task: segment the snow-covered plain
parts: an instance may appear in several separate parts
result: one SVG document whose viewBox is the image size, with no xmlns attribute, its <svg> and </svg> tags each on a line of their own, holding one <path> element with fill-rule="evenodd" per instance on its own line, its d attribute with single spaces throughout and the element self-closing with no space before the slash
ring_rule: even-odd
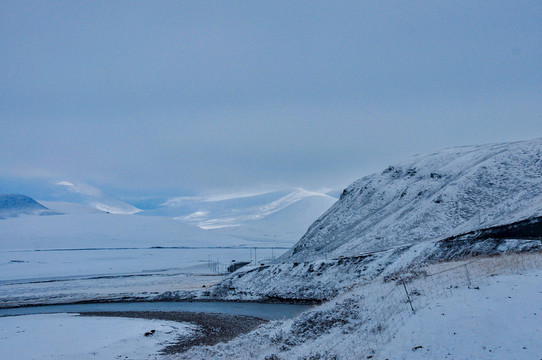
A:
<svg viewBox="0 0 542 360">
<path fill-rule="evenodd" d="M 159 352 L 167 345 L 173 343 L 179 336 L 188 337 L 193 334 L 196 327 L 192 324 L 169 321 L 102 317 L 83 317 L 76 314 L 40 314 L 35 315 L 0 317 L 0 359 L 7 360 L 23 359 L 27 360 L 86 359 L 101 359 L 105 360 L 118 359 L 145 360 L 155 359 L 159 357 Z M 144 335 L 152 330 L 156 330 L 149 336 Z"/>
<path fill-rule="evenodd" d="M 166 291 L 193 290 L 217 283 L 224 276 L 216 274 L 215 269 L 209 266 L 209 258 L 212 262 L 219 261 L 221 273 L 232 260 L 250 260 L 254 252 L 252 248 L 214 248 L 175 249 L 162 248 L 79 250 L 31 251 L 0 251 L 0 307 L 27 304 L 90 300 L 129 297 L 149 297 Z M 269 258 L 273 254 L 278 255 L 281 249 L 257 249 L 257 259 Z"/>
<path fill-rule="evenodd" d="M 187 247 L 232 246 L 247 244 L 225 235 L 218 237 L 194 226 L 183 224 L 168 218 L 118 214 L 109 214 L 97 211 L 88 210 L 82 206 L 72 205 L 68 208 L 65 203 L 44 202 L 48 208 L 54 211 L 63 213 L 62 215 L 42 216 L 35 216 L 25 215 L 0 221 L 0 250 L 35 250 L 58 249 L 113 248 L 136 248 L 158 246 L 183 246 Z"/>
<path fill-rule="evenodd" d="M 261 247 L 269 244 L 238 239 L 225 235 L 212 234 L 205 230 L 164 217 L 117 214 L 107 214 L 84 205 L 69 203 L 43 202 L 60 215 L 40 216 L 24 215 L 0 220 L 0 306 L 10 306 L 28 303 L 44 303 L 117 298 L 129 296 L 146 297 L 167 291 L 188 290 L 211 285 L 218 281 L 217 272 L 224 272 L 231 261 L 262 260 L 277 256 L 284 252 L 285 248 Z M 260 247 L 254 256 L 254 246 Z M 212 263 L 220 263 L 219 268 Z"/>
</svg>

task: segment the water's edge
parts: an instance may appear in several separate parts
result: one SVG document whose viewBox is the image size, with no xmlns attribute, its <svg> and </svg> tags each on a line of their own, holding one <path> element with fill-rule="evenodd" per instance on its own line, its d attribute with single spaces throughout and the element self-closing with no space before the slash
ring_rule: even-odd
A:
<svg viewBox="0 0 542 360">
<path fill-rule="evenodd" d="M 119 302 L 88 302 L 51 305 L 52 304 L 33 306 L 27 305 L 23 306 L 0 309 L 0 317 L 7 316 L 39 314 L 58 313 L 67 313 L 104 312 L 108 311 L 121 312 L 139 311 L 180 312 L 239 315 L 250 316 L 267 320 L 274 320 L 287 318 L 291 318 L 302 312 L 311 308 L 311 305 L 303 304 L 270 303 L 254 302 L 224 301 L 192 301 L 170 302 L 131 302 L 127 301 Z"/>
</svg>

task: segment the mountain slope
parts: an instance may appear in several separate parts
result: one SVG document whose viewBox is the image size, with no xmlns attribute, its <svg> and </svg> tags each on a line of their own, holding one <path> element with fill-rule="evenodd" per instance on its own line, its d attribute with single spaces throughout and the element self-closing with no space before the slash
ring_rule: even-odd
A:
<svg viewBox="0 0 542 360">
<path fill-rule="evenodd" d="M 334 203 L 337 199 L 324 193 L 297 188 L 269 191 L 257 193 L 241 193 L 173 198 L 163 203 L 159 208 L 144 211 L 139 215 L 154 215 L 171 217 L 181 222 L 197 226 L 210 231 L 218 236 L 229 235 L 248 241 L 256 241 L 260 244 L 272 246 L 283 245 L 292 246 L 318 217 Z"/>
<path fill-rule="evenodd" d="M 445 238 L 478 229 L 502 225 L 542 215 L 542 138 L 530 141 L 452 148 L 428 155 L 417 155 L 409 160 L 387 168 L 382 172 L 367 176 L 355 182 L 344 190 L 339 200 L 313 224 L 301 239 L 282 259 L 303 260 L 342 255 L 349 256 L 366 252 L 379 251 L 402 245 Z"/>
<path fill-rule="evenodd" d="M 241 239 L 258 241 L 273 244 L 281 243 L 290 246 L 301 237 L 311 223 L 315 220 L 337 200 L 334 198 L 323 194 L 307 196 L 289 204 L 261 217 L 250 218 L 244 221 L 239 222 L 236 226 L 220 228 L 212 231 L 216 233 L 227 234 Z"/>
<path fill-rule="evenodd" d="M 91 207 L 106 213 L 115 214 L 133 214 L 141 211 L 141 210 L 104 192 L 97 188 L 86 184 L 78 183 L 74 183 L 66 181 L 62 181 L 55 184 L 56 186 L 54 193 L 57 200 L 83 204 Z"/>
<path fill-rule="evenodd" d="M 46 207 L 37 202 L 33 199 L 27 196 L 18 194 L 8 194 L 4 195 L 0 195 L 0 219 L 8 217 L 16 217 L 23 214 L 46 215 L 55 214 Z"/>
</svg>

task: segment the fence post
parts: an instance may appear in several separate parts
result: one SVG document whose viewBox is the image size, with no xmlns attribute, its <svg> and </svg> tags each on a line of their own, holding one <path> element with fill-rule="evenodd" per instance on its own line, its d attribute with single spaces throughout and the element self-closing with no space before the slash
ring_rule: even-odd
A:
<svg viewBox="0 0 542 360">
<path fill-rule="evenodd" d="M 464 264 L 466 274 L 468 285 L 469 288 L 471 286 L 471 282 L 468 270 L 467 264 Z"/>
<path fill-rule="evenodd" d="M 415 311 L 412 304 L 409 294 L 407 290 L 405 282 L 403 278 L 401 276 L 401 281 L 407 297 L 408 302 L 410 306 L 412 313 L 415 313 Z"/>
</svg>

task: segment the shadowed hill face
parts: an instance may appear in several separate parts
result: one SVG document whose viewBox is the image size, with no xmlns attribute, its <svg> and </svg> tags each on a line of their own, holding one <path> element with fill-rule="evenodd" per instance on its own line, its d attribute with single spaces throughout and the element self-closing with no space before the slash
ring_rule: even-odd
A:
<svg viewBox="0 0 542 360">
<path fill-rule="evenodd" d="M 28 209 L 35 210 L 43 210 L 48 208 L 40 204 L 31 198 L 27 196 L 18 194 L 8 194 L 6 195 L 0 195 L 0 210 L 24 210 Z"/>
<path fill-rule="evenodd" d="M 283 258 L 293 260 L 313 259 L 328 256 L 349 256 L 429 240 L 437 240 L 478 229 L 508 224 L 542 215 L 542 138 L 530 141 L 446 149 L 434 154 L 416 156 L 409 160 L 387 168 L 383 171 L 358 180 L 344 190 L 339 201 L 312 225 L 304 236 Z"/>
<path fill-rule="evenodd" d="M 18 194 L 9 194 L 5 195 L 0 195 L 0 218 L 5 217 L 12 217 L 21 214 L 42 213 L 40 212 L 48 211 L 48 208 L 40 204 L 33 199 L 27 196 Z"/>
</svg>

